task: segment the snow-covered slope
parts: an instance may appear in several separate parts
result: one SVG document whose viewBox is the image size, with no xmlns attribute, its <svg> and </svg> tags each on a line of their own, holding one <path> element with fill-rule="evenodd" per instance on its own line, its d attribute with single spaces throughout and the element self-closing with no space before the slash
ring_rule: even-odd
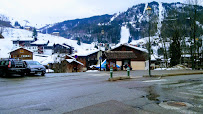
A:
<svg viewBox="0 0 203 114">
<path fill-rule="evenodd" d="M 128 42 L 130 35 L 129 29 L 128 29 L 126 25 L 124 26 L 122 26 L 121 29 L 121 35 L 120 44 L 127 43 L 128 43 Z"/>
<path fill-rule="evenodd" d="M 23 40 L 27 39 L 31 39 L 32 37 L 32 32 L 30 31 L 19 29 L 10 28 L 6 28 L 2 35 L 6 38 L 4 39 L 0 39 L 0 58 L 8 58 L 9 56 L 9 54 L 8 54 L 12 49 L 13 47 L 12 40 L 17 39 L 23 39 Z M 61 44 L 65 43 L 73 47 L 78 52 L 79 52 L 92 49 L 96 45 L 92 44 L 89 44 L 81 43 L 81 45 L 78 45 L 76 40 L 72 40 L 61 37 L 56 36 L 47 34 L 44 34 L 38 33 L 38 43 L 43 42 L 48 42 L 48 40 L 50 44 Z"/>
</svg>

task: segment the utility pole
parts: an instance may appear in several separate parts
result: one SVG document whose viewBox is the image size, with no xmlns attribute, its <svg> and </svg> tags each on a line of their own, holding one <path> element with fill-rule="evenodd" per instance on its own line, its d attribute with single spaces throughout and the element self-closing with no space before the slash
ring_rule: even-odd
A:
<svg viewBox="0 0 203 114">
<path fill-rule="evenodd" d="M 152 11 L 151 12 L 152 9 L 148 6 L 146 10 L 148 16 L 149 22 L 149 31 L 148 31 L 149 33 L 149 37 L 148 41 L 149 39 L 148 44 L 148 52 L 149 66 L 149 75 L 151 78 L 151 66 L 150 68 L 151 64 L 151 48 L 150 35 L 150 15 Z"/>
</svg>

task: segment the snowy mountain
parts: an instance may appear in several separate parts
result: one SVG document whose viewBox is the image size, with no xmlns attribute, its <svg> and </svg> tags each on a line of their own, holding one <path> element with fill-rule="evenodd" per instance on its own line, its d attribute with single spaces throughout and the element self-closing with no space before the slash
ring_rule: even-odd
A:
<svg viewBox="0 0 203 114">
<path fill-rule="evenodd" d="M 173 13 L 170 13 L 175 10 L 177 11 L 177 15 L 183 15 L 185 16 L 181 18 L 187 18 L 189 15 L 190 10 L 188 5 L 180 3 L 169 3 L 155 2 L 151 2 L 149 3 L 144 3 L 136 5 L 128 9 L 127 11 L 118 13 L 113 15 L 106 15 L 98 16 L 82 19 L 70 20 L 62 22 L 57 23 L 47 27 L 41 28 L 40 30 L 44 33 L 48 32 L 49 33 L 56 32 L 54 31 L 60 32 L 60 36 L 67 38 L 75 39 L 80 38 L 82 42 L 90 43 L 94 41 L 96 41 L 106 43 L 119 43 L 121 39 L 120 40 L 121 37 L 120 32 L 121 34 L 122 27 L 127 26 L 130 32 L 130 36 L 133 40 L 137 40 L 141 38 L 149 36 L 148 33 L 148 21 L 148 17 L 145 10 L 149 5 L 152 9 L 152 14 L 150 15 L 151 31 L 151 36 L 158 36 L 162 33 L 162 29 L 164 29 L 162 25 L 162 23 L 171 23 L 167 21 L 166 21 L 169 17 L 173 18 Z M 202 15 L 203 8 L 202 6 L 198 6 L 198 14 Z M 198 18 L 198 23 L 203 24 L 202 18 Z M 105 32 L 101 33 L 102 29 Z M 183 22 L 182 25 L 183 24 L 187 23 L 187 22 Z M 186 24 L 188 28 L 190 26 L 187 24 Z"/>
</svg>

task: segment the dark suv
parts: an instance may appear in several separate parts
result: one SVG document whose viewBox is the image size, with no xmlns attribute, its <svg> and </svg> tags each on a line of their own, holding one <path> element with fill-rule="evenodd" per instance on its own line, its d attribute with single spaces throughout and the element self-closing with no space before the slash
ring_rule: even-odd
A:
<svg viewBox="0 0 203 114">
<path fill-rule="evenodd" d="M 24 60 L 24 61 L 26 65 L 26 73 L 27 75 L 34 74 L 34 75 L 37 74 L 43 76 L 44 76 L 46 72 L 46 68 L 38 62 L 36 61 L 28 60 Z"/>
<path fill-rule="evenodd" d="M 24 62 L 22 60 L 12 59 L 2 59 L 4 60 L 0 60 L 0 76 L 1 76 L 5 77 L 10 75 L 13 74 L 18 74 L 22 76 L 26 75 L 25 74 L 25 71 L 26 67 Z"/>
</svg>

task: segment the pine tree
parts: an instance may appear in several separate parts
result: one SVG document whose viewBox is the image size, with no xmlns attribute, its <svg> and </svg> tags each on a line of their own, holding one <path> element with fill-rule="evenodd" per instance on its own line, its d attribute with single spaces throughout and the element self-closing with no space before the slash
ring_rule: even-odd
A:
<svg viewBox="0 0 203 114">
<path fill-rule="evenodd" d="M 128 42 L 128 43 L 132 42 L 132 37 L 130 35 Z"/>
<path fill-rule="evenodd" d="M 80 39 L 81 38 L 77 37 L 77 44 L 80 45 L 81 45 Z"/>
<path fill-rule="evenodd" d="M 21 27 L 21 25 L 17 22 L 19 21 L 15 21 L 15 22 L 14 26 L 18 26 Z"/>
<path fill-rule="evenodd" d="M 34 37 L 36 41 L 38 34 L 36 28 L 33 29 L 33 35 L 32 33 L 33 39 Z"/>
<path fill-rule="evenodd" d="M 172 43 L 170 45 L 170 53 L 171 61 L 170 62 L 171 66 L 174 66 L 180 63 L 181 53 L 180 40 L 180 36 L 179 31 L 176 30 L 173 35 L 172 39 Z"/>
</svg>

